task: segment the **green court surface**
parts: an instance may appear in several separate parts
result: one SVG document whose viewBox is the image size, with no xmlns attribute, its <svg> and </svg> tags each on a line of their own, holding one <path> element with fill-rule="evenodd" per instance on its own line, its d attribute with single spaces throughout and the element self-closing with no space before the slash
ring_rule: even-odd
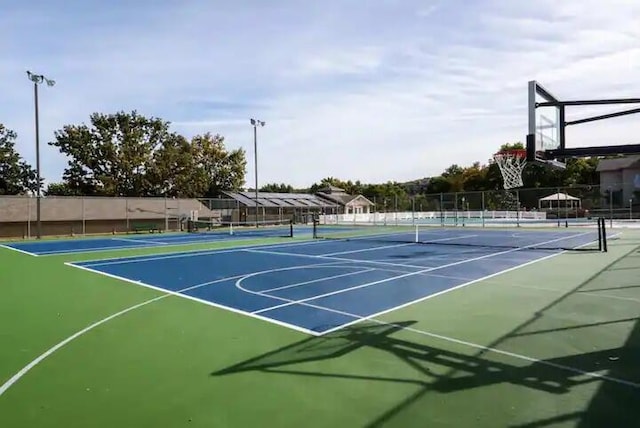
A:
<svg viewBox="0 0 640 428">
<path fill-rule="evenodd" d="M 550 257 L 324 335 L 314 336 L 250 317 L 72 267 L 64 262 L 227 247 L 234 242 L 214 243 L 167 248 L 159 247 L 35 257 L 0 247 L 0 414 L 0 427 L 20 428 L 51 427 L 251 427 L 627 427 L 638 426 L 640 387 L 640 229 L 609 230 L 608 252 L 569 252 Z M 20 371 L 59 343 L 63 343 L 27 371 Z M 105 321 L 67 342 L 63 342 L 100 320 Z"/>
</svg>

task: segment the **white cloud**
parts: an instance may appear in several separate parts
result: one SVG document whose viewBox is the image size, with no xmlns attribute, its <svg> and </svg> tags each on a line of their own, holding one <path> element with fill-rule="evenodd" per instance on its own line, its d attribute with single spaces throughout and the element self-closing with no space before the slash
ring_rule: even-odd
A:
<svg viewBox="0 0 640 428">
<path fill-rule="evenodd" d="M 441 2 L 375 2 L 366 6 L 337 0 L 321 5 L 284 1 L 266 7 L 263 3 L 208 3 L 203 0 L 177 5 L 169 3 L 158 5 L 150 15 L 143 6 L 131 10 L 109 7 L 78 14 L 70 8 L 38 14 L 38 25 L 29 23 L 29 13 L 9 10 L 0 21 L 0 48 L 8 54 L 2 56 L 0 89 L 5 101 L 0 107 L 0 121 L 21 134 L 20 149 L 33 162 L 33 101 L 24 71 L 28 68 L 51 75 L 59 84 L 41 91 L 41 139 L 48 142 L 62 125 L 87 121 L 90 113 L 133 109 L 174 122 L 174 129 L 189 135 L 208 131 L 224 135 L 230 148 L 244 147 L 253 163 L 253 134 L 248 119 L 255 116 L 268 122 L 259 132 L 260 181 L 307 186 L 327 176 L 366 181 L 406 180 L 437 174 L 452 163 L 465 164 L 487 160 L 503 142 L 524 140 L 526 132 L 526 82 L 536 78 L 560 99 L 639 96 L 640 29 L 634 17 L 640 15 L 640 3 L 615 0 L 604 5 L 594 0 L 534 3 L 490 1 L 472 3 L 456 0 Z M 619 118 L 569 129 L 569 145 L 591 145 L 631 141 L 638 132 L 635 118 Z M 44 174 L 57 179 L 65 165 L 64 159 L 49 147 L 43 150 Z M 582 116 L 597 109 L 582 109 L 570 114 Z M 246 182 L 253 183 L 253 167 L 249 167 Z"/>
</svg>

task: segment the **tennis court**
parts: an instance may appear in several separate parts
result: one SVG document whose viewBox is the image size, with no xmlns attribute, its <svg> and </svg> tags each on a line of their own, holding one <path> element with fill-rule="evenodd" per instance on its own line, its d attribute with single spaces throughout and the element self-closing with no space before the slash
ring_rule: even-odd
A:
<svg viewBox="0 0 640 428">
<path fill-rule="evenodd" d="M 495 231 L 489 230 L 463 231 L 456 229 L 422 231 L 421 238 L 431 245 L 413 245 L 414 235 L 409 228 L 391 226 L 367 228 L 367 234 L 359 227 L 325 226 L 322 231 L 337 238 L 318 242 L 211 252 L 176 254 L 72 263 L 70 265 L 172 293 L 207 304 L 225 308 L 312 334 L 327 333 L 353 323 L 457 288 L 557 253 L 562 250 L 561 243 L 576 248 L 594 244 L 597 240 L 597 230 L 575 232 Z"/>
<path fill-rule="evenodd" d="M 607 230 L 608 252 L 603 252 L 599 227 L 496 228 L 317 224 L 294 229 L 293 238 L 250 237 L 250 242 L 228 233 L 223 241 L 210 231 L 178 235 L 190 239 L 181 245 L 147 245 L 104 248 L 104 240 L 79 249 L 80 240 L 50 241 L 59 247 L 35 247 L 49 242 L 7 244 L 0 252 L 5 278 L 0 304 L 0 322 L 8 327 L 0 357 L 0 426 L 105 426 L 258 426 L 268 419 L 276 426 L 510 426 L 527 427 L 603 425 L 633 426 L 640 391 L 638 307 L 638 261 L 640 236 L 636 230 Z M 59 257 L 32 257 L 54 251 Z M 171 237 L 155 235 L 153 242 Z"/>
<path fill-rule="evenodd" d="M 76 239 L 72 240 L 66 239 L 8 243 L 6 247 L 35 256 L 41 256 L 102 251 L 184 245 L 202 243 L 244 239 L 293 237 L 293 226 L 289 220 L 281 221 L 260 222 L 258 227 L 253 227 L 253 223 L 234 223 L 222 224 L 210 229 L 205 229 L 197 233 L 180 233 L 133 235 L 120 235 L 109 237 L 103 237 Z M 302 235 L 311 232 L 309 228 L 299 224 L 295 230 Z"/>
</svg>

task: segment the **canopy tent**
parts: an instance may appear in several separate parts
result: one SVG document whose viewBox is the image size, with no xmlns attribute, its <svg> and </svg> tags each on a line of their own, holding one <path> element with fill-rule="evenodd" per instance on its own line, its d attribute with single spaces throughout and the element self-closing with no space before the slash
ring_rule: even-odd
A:
<svg viewBox="0 0 640 428">
<path fill-rule="evenodd" d="M 554 193 L 538 200 L 539 210 L 545 205 L 545 207 L 554 208 L 554 201 L 556 205 L 555 208 L 560 208 L 562 204 L 566 208 L 581 207 L 581 199 L 564 193 Z"/>
</svg>

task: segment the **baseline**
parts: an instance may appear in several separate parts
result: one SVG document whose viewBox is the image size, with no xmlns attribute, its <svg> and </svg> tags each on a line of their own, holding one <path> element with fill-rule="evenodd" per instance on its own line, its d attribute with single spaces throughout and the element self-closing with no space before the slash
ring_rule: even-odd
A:
<svg viewBox="0 0 640 428">
<path fill-rule="evenodd" d="M 14 251 L 23 254 L 28 255 L 34 257 L 38 257 L 39 255 L 40 254 L 30 252 L 16 248 L 9 245 L 0 245 L 0 248 L 4 248 L 8 250 Z"/>
<path fill-rule="evenodd" d="M 111 240 L 115 241 L 119 241 L 136 243 L 140 242 L 143 243 L 147 243 L 153 245 L 169 245 L 169 244 L 160 240 L 156 241 L 147 240 L 141 239 L 121 238 L 111 238 Z"/>
<path fill-rule="evenodd" d="M 155 254 L 147 255 L 139 255 L 110 258 L 95 259 L 87 261 L 72 261 L 69 263 L 80 264 L 84 266 L 97 266 L 132 263 L 187 257 L 228 253 L 246 251 L 252 249 L 258 249 L 263 248 L 267 249 L 274 248 L 285 248 L 299 246 L 320 244 L 318 241 L 307 240 L 293 243 L 279 243 L 263 244 L 241 245 L 230 248 L 216 249 L 200 249 L 188 250 L 170 253 Z"/>
</svg>

